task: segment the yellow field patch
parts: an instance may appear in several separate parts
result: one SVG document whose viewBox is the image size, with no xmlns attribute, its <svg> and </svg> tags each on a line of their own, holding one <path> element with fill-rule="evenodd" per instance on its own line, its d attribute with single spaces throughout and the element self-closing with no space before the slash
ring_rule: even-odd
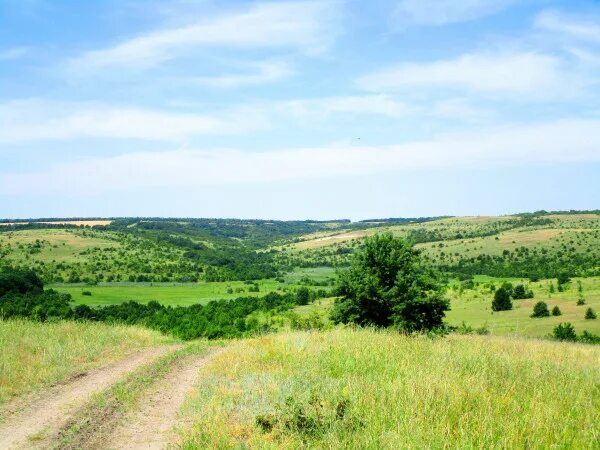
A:
<svg viewBox="0 0 600 450">
<path fill-rule="evenodd" d="M 312 249 L 350 241 L 356 239 L 360 239 L 385 230 L 379 228 L 377 229 L 357 230 L 338 234 L 316 237 L 294 244 L 293 248 L 299 250 Z"/>
</svg>

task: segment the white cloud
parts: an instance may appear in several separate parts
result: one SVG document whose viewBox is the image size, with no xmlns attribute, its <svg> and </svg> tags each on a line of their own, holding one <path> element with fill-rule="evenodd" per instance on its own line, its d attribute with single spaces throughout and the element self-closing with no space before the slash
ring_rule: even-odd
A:
<svg viewBox="0 0 600 450">
<path fill-rule="evenodd" d="M 435 139 L 398 145 L 375 147 L 340 146 L 336 147 L 289 149 L 275 151 L 249 152 L 234 150 L 182 150 L 153 153 L 133 153 L 120 156 L 57 164 L 39 172 L 31 173 L 0 174 L 0 191 L 9 195 L 40 192 L 78 193 L 83 195 L 107 191 L 154 187 L 181 187 L 198 188 L 202 186 L 324 178 L 370 174 L 402 170 L 437 168 L 482 167 L 540 163 L 599 162 L 600 158 L 600 120 L 565 120 L 528 126 L 516 126 L 482 130 L 466 134 L 441 136 Z"/>
<path fill-rule="evenodd" d="M 250 72 L 238 74 L 228 74 L 209 77 L 197 77 L 187 80 L 195 83 L 216 88 L 236 88 L 245 86 L 262 84 L 272 82 L 276 82 L 289 76 L 293 73 L 288 64 L 274 61 L 266 61 L 252 64 L 254 72 Z"/>
<path fill-rule="evenodd" d="M 434 26 L 468 21 L 473 20 L 493 14 L 500 11 L 516 1 L 517 0 L 400 0 L 394 10 L 393 19 L 393 25 L 399 28 L 403 28 L 414 25 L 427 25 Z"/>
<path fill-rule="evenodd" d="M 441 117 L 446 119 L 457 120 L 472 122 L 484 122 L 494 118 L 496 115 L 494 111 L 475 105 L 464 99 L 460 98 L 453 98 L 438 101 L 433 104 L 429 111 L 432 116 Z"/>
<path fill-rule="evenodd" d="M 336 18 L 336 3 L 331 1 L 314 2 L 309 1 L 258 3 L 244 11 L 233 12 L 212 18 L 203 19 L 182 27 L 155 31 L 124 41 L 113 47 L 90 51 L 71 61 L 69 65 L 71 69 L 76 71 L 112 67 L 150 67 L 172 59 L 189 49 L 208 46 L 219 46 L 244 49 L 263 48 L 295 48 L 308 53 L 323 51 L 331 44 L 337 33 Z"/>
<path fill-rule="evenodd" d="M 362 95 L 360 96 L 345 96 L 298 100 L 284 102 L 278 106 L 278 109 L 294 115 L 321 117 L 325 115 L 342 113 L 363 114 L 372 114 L 393 117 L 399 117 L 405 115 L 411 111 L 411 108 L 404 104 L 384 95 Z"/>
<path fill-rule="evenodd" d="M 560 12 L 555 10 L 549 10 L 541 12 L 535 19 L 534 26 L 539 29 L 566 35 L 578 39 L 596 43 L 600 43 L 600 15 L 598 14 L 584 18 L 577 18 Z"/>
<path fill-rule="evenodd" d="M 18 143 L 36 141 L 48 141 L 99 138 L 132 139 L 165 141 L 180 140 L 196 135 L 233 134 L 252 130 L 265 126 L 264 118 L 254 110 L 251 115 L 244 109 L 234 110 L 208 116 L 204 115 L 157 110 L 96 105 L 85 105 L 73 103 L 49 103 L 34 100 L 11 102 L 0 106 L 0 121 L 3 125 L 3 130 L 0 134 L 0 144 Z"/>
<path fill-rule="evenodd" d="M 571 90 L 577 89 L 577 84 L 563 67 L 560 59 L 549 55 L 531 52 L 519 52 L 515 53 L 478 53 L 466 54 L 454 59 L 422 63 L 407 63 L 379 71 L 358 79 L 358 86 L 371 91 L 385 91 L 416 87 L 433 88 L 456 88 L 485 93 L 497 93 L 539 96 L 543 97 L 569 94 Z"/>
</svg>

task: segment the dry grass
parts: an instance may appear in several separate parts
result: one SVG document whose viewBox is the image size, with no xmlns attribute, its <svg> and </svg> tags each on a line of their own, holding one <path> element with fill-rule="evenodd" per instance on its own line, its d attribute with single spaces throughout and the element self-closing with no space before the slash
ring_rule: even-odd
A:
<svg viewBox="0 0 600 450">
<path fill-rule="evenodd" d="M 183 435 L 185 448 L 273 448 L 341 448 L 364 449 L 431 448 L 598 448 L 600 436 L 600 347 L 522 339 L 475 336 L 451 336 L 447 338 L 405 337 L 394 333 L 347 329 L 329 332 L 287 333 L 234 343 L 207 368 L 195 394 L 187 403 L 186 416 L 196 424 Z M 273 428 L 257 426 L 257 417 L 269 420 Z"/>
<path fill-rule="evenodd" d="M 41 323 L 22 320 L 0 320 L 0 405 L 11 398 L 31 392 L 43 387 L 63 381 L 77 374 L 121 359 L 136 350 L 170 340 L 156 332 L 142 328 L 101 324 L 67 322 Z"/>
</svg>

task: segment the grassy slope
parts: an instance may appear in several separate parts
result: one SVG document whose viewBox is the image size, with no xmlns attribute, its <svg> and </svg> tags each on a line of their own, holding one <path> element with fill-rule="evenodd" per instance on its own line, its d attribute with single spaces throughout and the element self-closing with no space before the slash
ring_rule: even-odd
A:
<svg viewBox="0 0 600 450">
<path fill-rule="evenodd" d="M 462 321 L 471 326 L 476 327 L 487 326 L 493 334 L 514 334 L 530 336 L 545 336 L 552 333 L 553 328 L 560 322 L 571 322 L 578 333 L 587 330 L 596 334 L 600 334 L 600 319 L 594 320 L 585 320 L 584 315 L 587 308 L 591 307 L 600 315 L 600 278 L 596 277 L 581 279 L 583 290 L 582 294 L 586 301 L 586 305 L 577 307 L 576 303 L 579 295 L 577 287 L 576 279 L 568 285 L 568 289 L 564 292 L 549 293 L 549 286 L 551 282 L 556 286 L 556 280 L 543 280 L 539 282 L 528 284 L 528 280 L 509 280 L 514 283 L 523 282 L 533 290 L 535 295 L 533 299 L 513 301 L 513 311 L 492 312 L 491 307 L 493 293 L 481 285 L 476 290 L 466 290 L 461 294 L 449 289 L 449 296 L 451 300 L 452 309 L 447 315 L 447 322 L 453 325 L 460 325 Z M 539 301 L 546 301 L 550 310 L 557 304 L 561 310 L 563 315 L 557 317 L 535 318 L 530 317 L 534 304 Z M 481 282 L 495 280 L 489 277 L 476 277 Z M 495 281 L 496 286 L 500 285 L 499 279 Z"/>
<path fill-rule="evenodd" d="M 600 440 L 600 347 L 510 338 L 471 336 L 451 336 L 445 339 L 411 338 L 388 332 L 335 330 L 327 333 L 288 333 L 235 342 L 207 368 L 195 394 L 187 403 L 185 415 L 196 424 L 184 436 L 184 448 L 419 448 L 590 448 Z M 270 432 L 256 425 L 258 417 L 274 426 Z"/>
<path fill-rule="evenodd" d="M 375 233 L 388 231 L 400 237 L 407 237 L 416 232 L 425 232 L 430 239 L 434 238 L 435 242 L 417 244 L 432 260 L 445 264 L 452 264 L 461 259 L 475 257 L 481 254 L 490 255 L 501 255 L 504 250 L 513 251 L 520 247 L 544 249 L 550 253 L 565 251 L 565 247 L 577 254 L 600 254 L 600 215 L 588 214 L 573 214 L 569 215 L 546 215 L 541 219 L 551 222 L 540 225 L 515 227 L 519 219 L 515 216 L 487 217 L 461 217 L 436 220 L 424 223 L 396 225 L 361 230 L 339 231 L 335 233 L 322 233 L 306 235 L 302 241 L 276 247 L 285 255 L 303 258 L 309 260 L 324 251 L 331 252 L 327 260 L 340 262 L 348 259 L 348 255 L 335 257 L 335 251 L 351 247 L 357 247 L 360 240 Z M 488 237 L 484 234 L 494 233 Z"/>
<path fill-rule="evenodd" d="M 171 341 L 158 333 L 143 328 L 72 322 L 42 323 L 20 320 L 0 321 L 0 405 L 9 399 L 67 379 L 75 374 L 116 361 L 137 349 Z"/>
<path fill-rule="evenodd" d="M 47 281 L 69 281 L 72 273 L 76 273 L 83 279 L 88 278 L 92 280 L 101 275 L 104 280 L 127 281 L 129 276 L 149 273 L 162 275 L 169 273 L 177 275 L 195 273 L 192 263 L 181 258 L 183 251 L 169 245 L 161 245 L 145 239 L 125 235 L 116 232 L 91 229 L 34 229 L 0 233 L 0 258 L 5 262 L 32 268 Z"/>
<path fill-rule="evenodd" d="M 87 258 L 80 253 L 93 248 L 105 249 L 110 248 L 121 248 L 121 245 L 113 240 L 105 239 L 101 233 L 87 230 L 84 236 L 81 230 L 43 229 L 34 229 L 0 234 L 0 247 L 11 250 L 6 256 L 10 261 L 21 262 L 25 261 L 49 263 L 53 261 L 70 263 L 87 261 Z M 40 252 L 30 253 L 31 246 L 40 240 Z"/>
</svg>

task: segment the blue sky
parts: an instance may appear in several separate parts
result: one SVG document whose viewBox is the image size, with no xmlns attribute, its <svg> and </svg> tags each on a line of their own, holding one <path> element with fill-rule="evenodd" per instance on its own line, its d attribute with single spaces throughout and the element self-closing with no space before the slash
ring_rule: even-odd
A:
<svg viewBox="0 0 600 450">
<path fill-rule="evenodd" d="M 543 209 L 592 209 L 600 207 L 600 2 L 569 0 L 371 0 L 276 1 L 142 0 L 0 0 L 0 217 L 133 216 L 173 216 L 305 219 L 497 214 Z"/>
</svg>

